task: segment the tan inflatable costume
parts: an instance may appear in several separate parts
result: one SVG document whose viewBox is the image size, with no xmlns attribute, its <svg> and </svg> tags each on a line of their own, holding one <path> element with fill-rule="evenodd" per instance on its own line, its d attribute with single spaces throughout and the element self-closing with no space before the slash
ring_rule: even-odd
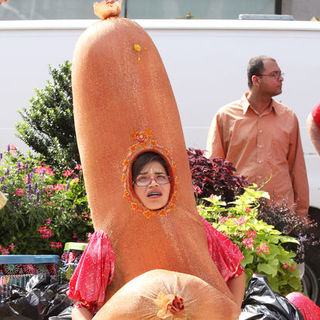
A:
<svg viewBox="0 0 320 320">
<path fill-rule="evenodd" d="M 91 25 L 81 36 L 76 46 L 73 62 L 72 77 L 74 100 L 74 111 L 77 139 L 89 202 L 95 230 L 103 230 L 110 240 L 115 256 L 115 269 L 113 281 L 107 289 L 106 304 L 96 315 L 94 319 L 225 319 L 236 319 L 240 311 L 231 299 L 231 294 L 209 254 L 206 236 L 201 220 L 197 213 L 185 144 L 175 99 L 162 61 L 150 37 L 138 24 L 125 18 L 111 17 Z M 157 152 L 167 161 L 172 179 L 170 199 L 166 207 L 158 211 L 148 210 L 136 197 L 132 187 L 131 164 L 140 153 L 151 150 Z M 181 297 L 187 307 L 181 314 L 161 310 L 170 301 L 175 304 L 169 295 Z M 150 295 L 144 293 L 149 283 L 154 300 L 150 305 Z M 101 7 L 100 16 L 108 18 Z"/>
</svg>

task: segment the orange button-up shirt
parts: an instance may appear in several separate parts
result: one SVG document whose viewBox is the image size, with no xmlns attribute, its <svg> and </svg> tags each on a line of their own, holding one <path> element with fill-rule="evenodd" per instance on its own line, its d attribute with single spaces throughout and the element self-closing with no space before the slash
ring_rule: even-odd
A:
<svg viewBox="0 0 320 320">
<path fill-rule="evenodd" d="M 307 215 L 309 204 L 309 191 L 305 164 L 301 141 L 298 121 L 294 111 L 272 99 L 271 106 L 260 115 L 250 106 L 245 94 L 241 99 L 221 108 L 212 121 L 207 140 L 207 156 L 211 159 L 215 157 L 220 157 L 231 162 L 236 169 L 236 174 L 246 176 L 251 183 L 255 183 L 259 186 L 269 180 L 262 189 L 268 192 L 271 198 L 280 203 L 284 201 L 290 206 L 295 203 L 297 204 L 297 214 L 303 217 Z"/>
</svg>

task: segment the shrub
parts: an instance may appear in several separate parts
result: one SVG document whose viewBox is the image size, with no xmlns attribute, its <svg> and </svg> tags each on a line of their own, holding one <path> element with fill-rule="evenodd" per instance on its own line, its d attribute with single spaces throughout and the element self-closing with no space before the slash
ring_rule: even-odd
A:
<svg viewBox="0 0 320 320">
<path fill-rule="evenodd" d="M 281 231 L 284 235 L 288 235 L 294 237 L 299 241 L 300 245 L 298 246 L 292 243 L 285 246 L 287 248 L 295 251 L 297 255 L 295 260 L 298 264 L 304 261 L 305 249 L 317 247 L 320 243 L 316 233 L 318 232 L 318 225 L 317 223 L 306 218 L 302 218 L 296 215 L 294 209 L 287 206 L 286 203 L 275 203 L 274 201 L 268 202 L 263 198 L 259 200 L 260 204 L 258 208 L 258 218 L 261 219 L 267 223 L 273 225 L 277 230 Z"/>
<path fill-rule="evenodd" d="M 73 167 L 80 161 L 77 147 L 73 117 L 73 104 L 71 82 L 71 66 L 70 62 L 66 61 L 57 68 L 49 67 L 49 71 L 52 79 L 47 81 L 47 84 L 44 89 L 35 90 L 36 94 L 30 101 L 29 107 L 22 108 L 19 112 L 22 117 L 23 121 L 16 124 L 17 136 L 29 146 L 32 150 L 41 155 L 46 159 L 46 163 L 51 167 L 60 170 L 67 167 Z"/>
<path fill-rule="evenodd" d="M 195 196 L 198 201 L 202 198 L 207 198 L 213 194 L 221 197 L 221 200 L 229 203 L 235 200 L 235 197 L 242 194 L 245 186 L 248 186 L 247 178 L 234 175 L 235 169 L 231 163 L 220 158 L 215 158 L 211 161 L 204 156 L 204 150 L 190 148 L 187 150 L 190 166 Z"/>
<path fill-rule="evenodd" d="M 269 198 L 268 194 L 262 191 L 258 191 L 253 187 L 246 188 L 244 193 L 236 198 L 232 206 L 227 207 L 225 202 L 221 200 L 221 197 L 214 196 L 206 199 L 210 204 L 210 206 L 199 205 L 198 208 L 200 214 L 207 220 L 218 230 L 226 235 L 235 244 L 239 247 L 245 257 L 242 264 L 245 269 L 247 283 L 254 273 L 265 274 L 267 277 L 271 288 L 275 291 L 285 295 L 293 291 L 301 291 L 302 287 L 295 261 L 294 262 L 295 252 L 285 249 L 284 245 L 291 243 L 298 245 L 300 244 L 295 238 L 283 235 L 271 225 L 258 218 L 258 199 L 264 197 Z"/>
<path fill-rule="evenodd" d="M 1 250 L 2 254 L 12 253 L 17 254 L 34 254 L 61 253 L 65 242 L 72 241 L 87 241 L 88 233 L 93 231 L 83 180 L 81 166 L 77 165 L 71 169 L 65 170 L 59 173 L 54 171 L 40 158 L 35 158 L 30 155 L 24 156 L 11 147 L 5 152 L 0 154 L 0 189 L 8 199 L 6 206 L 0 211 L 0 227 Z"/>
</svg>

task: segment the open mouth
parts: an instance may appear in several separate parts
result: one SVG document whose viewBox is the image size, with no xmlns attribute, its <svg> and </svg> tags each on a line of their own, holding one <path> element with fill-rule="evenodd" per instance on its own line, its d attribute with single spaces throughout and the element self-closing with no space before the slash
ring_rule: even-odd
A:
<svg viewBox="0 0 320 320">
<path fill-rule="evenodd" d="M 151 191 L 147 193 L 147 197 L 150 198 L 157 198 L 162 196 L 162 193 L 161 192 L 157 190 L 158 191 Z"/>
</svg>

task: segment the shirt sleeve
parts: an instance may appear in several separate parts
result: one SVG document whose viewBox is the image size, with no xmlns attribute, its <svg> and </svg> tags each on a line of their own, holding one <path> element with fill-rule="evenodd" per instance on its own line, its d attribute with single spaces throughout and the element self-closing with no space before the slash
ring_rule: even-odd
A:
<svg viewBox="0 0 320 320">
<path fill-rule="evenodd" d="M 223 146 L 223 133 L 222 131 L 223 129 L 220 124 L 220 115 L 218 112 L 213 119 L 208 133 L 206 151 L 206 157 L 212 160 L 215 157 L 219 157 L 223 159 L 225 159 L 225 152 Z"/>
<path fill-rule="evenodd" d="M 89 242 L 85 250 L 82 255 L 78 265 L 70 281 L 68 295 L 70 299 L 75 300 L 75 307 L 82 307 L 86 308 L 93 313 L 103 306 L 105 299 L 106 288 L 111 282 L 113 278 L 114 272 L 115 259 L 113 250 L 110 241 L 107 236 L 103 231 L 96 231 L 91 237 Z"/>
<path fill-rule="evenodd" d="M 319 104 L 312 110 L 311 114 L 312 112 L 312 116 L 315 122 L 319 127 L 320 125 L 320 104 Z"/>
<path fill-rule="evenodd" d="M 294 114 L 294 127 L 292 131 L 290 144 L 288 157 L 288 161 L 291 179 L 294 192 L 294 200 L 297 205 L 297 214 L 301 217 L 306 217 L 308 212 L 309 206 L 309 188 L 308 183 L 305 163 L 302 146 L 299 127 L 298 121 L 296 116 Z"/>
<path fill-rule="evenodd" d="M 214 228 L 211 224 L 201 217 L 202 222 L 206 232 L 209 252 L 212 259 L 219 271 L 225 281 L 226 282 L 231 279 L 235 278 L 243 273 L 244 269 L 241 265 L 241 261 L 245 258 L 242 253 L 236 245 L 231 242 L 231 240 L 226 237 L 220 232 Z"/>
</svg>

